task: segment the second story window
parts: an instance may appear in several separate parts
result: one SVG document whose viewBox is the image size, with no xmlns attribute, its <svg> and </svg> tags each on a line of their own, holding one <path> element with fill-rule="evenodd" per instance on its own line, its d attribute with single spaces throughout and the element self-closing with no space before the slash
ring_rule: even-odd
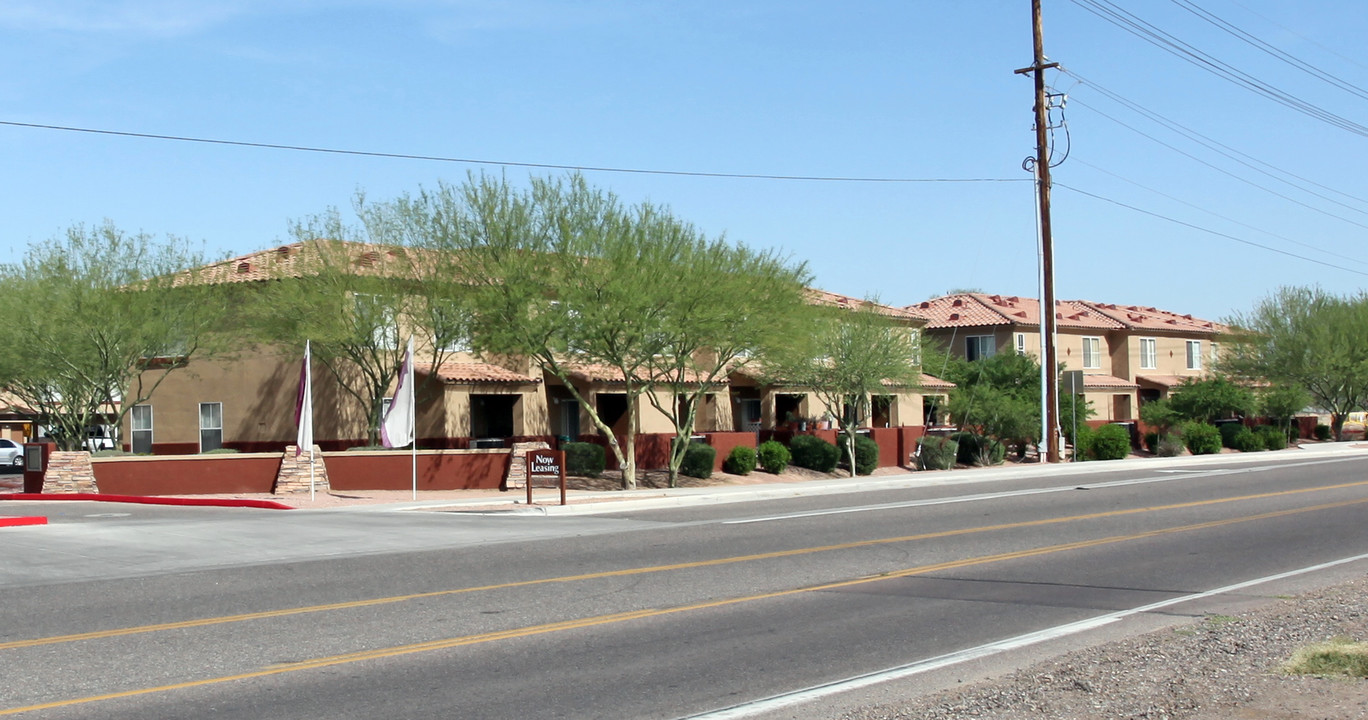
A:
<svg viewBox="0 0 1368 720">
<path fill-rule="evenodd" d="M 1199 370 L 1202 368 L 1201 357 L 1201 341 L 1197 340 L 1188 340 L 1186 343 L 1186 365 L 1188 369 Z"/>
<path fill-rule="evenodd" d="M 1141 369 L 1157 370 L 1157 340 L 1154 338 L 1140 338 L 1139 342 L 1140 346 L 1140 365 Z"/>
<path fill-rule="evenodd" d="M 967 360 L 972 361 L 990 358 L 995 354 L 995 340 L 994 336 L 988 335 L 986 336 L 970 336 L 966 338 L 966 347 L 965 356 Z"/>
<path fill-rule="evenodd" d="M 1082 356 L 1084 369 L 1101 369 L 1101 353 L 1100 338 L 1096 337 L 1084 337 L 1082 340 Z"/>
<path fill-rule="evenodd" d="M 1014 334 L 1015 349 L 1016 353 L 1020 355 L 1026 354 L 1026 334 L 1019 332 Z"/>
</svg>

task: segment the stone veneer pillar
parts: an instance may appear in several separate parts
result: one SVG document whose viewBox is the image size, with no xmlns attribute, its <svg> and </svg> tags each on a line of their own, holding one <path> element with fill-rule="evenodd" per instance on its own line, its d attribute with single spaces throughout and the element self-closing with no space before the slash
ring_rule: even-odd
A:
<svg viewBox="0 0 1368 720">
<path fill-rule="evenodd" d="M 50 454 L 42 491 L 45 494 L 78 493 L 97 493 L 98 489 L 89 451 L 55 451 Z"/>
<path fill-rule="evenodd" d="M 291 445 L 286 448 L 275 483 L 273 493 L 278 494 L 304 492 L 310 492 L 310 455 L 307 451 L 296 456 L 297 445 Z M 314 445 L 313 485 L 316 490 L 327 491 L 329 487 L 326 465 L 318 446 Z"/>
<path fill-rule="evenodd" d="M 547 443 L 538 441 L 539 442 L 530 442 L 514 443 L 510 451 L 511 455 L 508 472 L 504 482 L 504 489 L 525 488 L 527 480 L 526 459 L 527 453 L 532 450 L 543 449 L 551 449 Z"/>
</svg>

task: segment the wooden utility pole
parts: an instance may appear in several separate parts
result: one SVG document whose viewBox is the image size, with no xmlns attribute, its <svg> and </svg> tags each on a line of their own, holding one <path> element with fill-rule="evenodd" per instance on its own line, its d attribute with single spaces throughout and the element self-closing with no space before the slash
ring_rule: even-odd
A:
<svg viewBox="0 0 1368 720">
<path fill-rule="evenodd" d="M 1042 17 L 1042 0 L 1031 0 L 1032 12 L 1034 60 L 1032 67 L 1015 70 L 1017 74 L 1032 73 L 1034 77 L 1035 99 L 1035 126 L 1037 146 L 1034 168 L 1037 179 L 1041 241 L 1041 266 L 1043 295 L 1040 305 L 1040 314 L 1043 331 L 1042 366 L 1045 389 L 1045 424 L 1046 462 L 1057 463 L 1061 461 L 1058 413 L 1058 386 L 1057 355 L 1055 342 L 1056 322 L 1050 201 L 1051 184 L 1048 134 L 1049 126 L 1049 110 L 1044 71 L 1059 65 L 1046 62 L 1043 46 Z"/>
</svg>

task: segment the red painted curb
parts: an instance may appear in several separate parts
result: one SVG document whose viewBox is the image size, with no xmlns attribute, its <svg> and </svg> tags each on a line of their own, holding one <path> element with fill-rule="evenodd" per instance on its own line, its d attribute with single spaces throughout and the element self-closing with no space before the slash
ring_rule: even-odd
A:
<svg viewBox="0 0 1368 720">
<path fill-rule="evenodd" d="M 163 505 L 193 506 L 243 507 L 265 509 L 291 510 L 296 508 L 275 501 L 251 499 L 217 498 L 201 498 L 137 496 L 85 493 L 68 493 L 52 494 L 30 493 L 14 493 L 12 494 L 0 494 L 0 500 L 21 500 L 40 501 L 73 500 Z"/>
<path fill-rule="evenodd" d="M 39 525 L 46 525 L 48 521 L 46 517 L 35 516 L 21 517 L 6 517 L 0 516 L 0 527 L 24 526 Z"/>
</svg>

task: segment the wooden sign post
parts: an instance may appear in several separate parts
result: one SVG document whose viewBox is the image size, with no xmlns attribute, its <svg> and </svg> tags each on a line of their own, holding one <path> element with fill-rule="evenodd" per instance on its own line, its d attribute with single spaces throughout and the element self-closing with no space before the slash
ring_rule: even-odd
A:
<svg viewBox="0 0 1368 720">
<path fill-rule="evenodd" d="M 527 478 L 526 485 L 528 506 L 532 506 L 532 489 L 534 481 L 538 479 L 555 481 L 560 491 L 560 505 L 567 505 L 566 490 L 564 452 L 552 450 L 539 449 L 529 451 L 526 456 Z"/>
</svg>

